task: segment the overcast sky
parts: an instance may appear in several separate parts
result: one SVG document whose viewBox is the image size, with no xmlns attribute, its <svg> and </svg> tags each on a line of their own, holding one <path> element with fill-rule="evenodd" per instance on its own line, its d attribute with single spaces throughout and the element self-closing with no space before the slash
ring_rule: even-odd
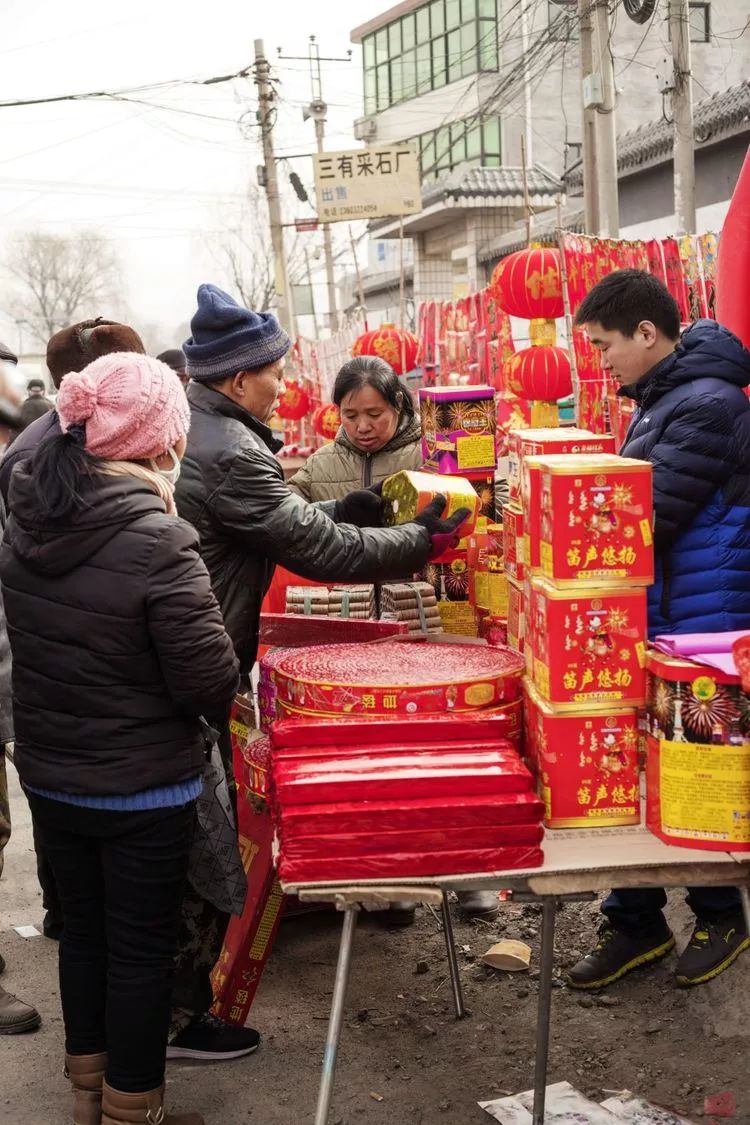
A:
<svg viewBox="0 0 750 1125">
<path fill-rule="evenodd" d="M 237 121 L 254 121 L 255 87 L 248 78 L 216 87 L 186 86 L 165 91 L 149 90 L 134 96 L 172 107 L 170 111 L 133 103 L 83 101 L 0 110 L 0 253 L 4 259 L 12 240 L 28 229 L 66 234 L 80 227 L 95 228 L 112 240 L 122 261 L 128 310 L 133 322 L 163 327 L 166 347 L 178 342 L 171 336 L 192 314 L 197 283 L 218 278 L 212 243 L 235 215 L 260 159 L 257 132 L 250 123 L 243 136 Z M 255 38 L 264 38 L 267 54 L 282 84 L 276 144 L 279 154 L 307 153 L 315 145 L 312 123 L 302 122 L 302 106 L 311 100 L 307 62 L 278 60 L 277 46 L 287 55 L 307 55 L 309 34 L 317 34 L 322 56 L 347 56 L 350 29 L 388 7 L 377 0 L 351 0 L 345 5 L 295 0 L 261 4 L 248 0 L 225 0 L 213 5 L 191 0 L 129 0 L 127 6 L 93 0 L 4 0 L 3 38 L 0 50 L 0 101 L 100 90 L 106 91 L 180 78 L 203 78 L 236 72 L 251 62 Z M 329 148 L 353 146 L 352 121 L 362 113 L 360 49 L 354 46 L 352 63 L 323 63 L 324 94 L 329 106 Z M 4 339 L 17 346 L 18 330 L 7 318 L 10 279 L 0 270 Z M 309 188 L 313 186 L 310 160 L 293 163 Z M 299 203 L 289 218 L 311 212 Z"/>
</svg>

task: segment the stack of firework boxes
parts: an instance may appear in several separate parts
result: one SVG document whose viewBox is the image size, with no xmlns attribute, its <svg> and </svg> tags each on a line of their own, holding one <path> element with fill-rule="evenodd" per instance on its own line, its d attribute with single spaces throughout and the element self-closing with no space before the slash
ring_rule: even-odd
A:
<svg viewBox="0 0 750 1125">
<path fill-rule="evenodd" d="M 507 584 L 502 566 L 502 532 L 495 512 L 496 441 L 496 407 L 494 390 L 488 386 L 476 386 L 425 388 L 419 391 L 422 428 L 423 471 L 439 475 L 462 476 L 470 482 L 480 499 L 479 517 L 475 528 L 457 546 L 427 566 L 420 577 L 434 585 L 444 632 L 477 637 L 482 619 L 491 614 L 505 619 L 507 605 Z"/>
<path fill-rule="evenodd" d="M 509 477 L 511 502 L 504 510 L 505 563 L 510 582 L 509 643 L 525 652 L 525 732 L 527 760 L 537 776 L 547 827 L 565 828 L 635 824 L 640 820 L 639 777 L 639 713 L 646 696 L 647 588 L 653 581 L 652 484 L 650 463 L 614 456 L 611 437 L 569 429 L 512 432 Z"/>
</svg>

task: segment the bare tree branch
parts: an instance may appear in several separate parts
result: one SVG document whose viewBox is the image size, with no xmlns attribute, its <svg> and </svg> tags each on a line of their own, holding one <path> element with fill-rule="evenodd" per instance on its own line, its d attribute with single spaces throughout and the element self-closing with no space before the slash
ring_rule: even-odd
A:
<svg viewBox="0 0 750 1125">
<path fill-rule="evenodd" d="M 17 280 L 18 284 L 12 305 L 17 318 L 26 322 L 32 334 L 42 345 L 59 329 L 77 321 L 102 315 L 102 302 L 113 300 L 119 289 L 120 271 L 115 253 L 108 241 L 95 232 L 85 231 L 70 237 L 31 232 L 23 235 L 15 242 L 6 262 L 7 269 Z"/>
</svg>

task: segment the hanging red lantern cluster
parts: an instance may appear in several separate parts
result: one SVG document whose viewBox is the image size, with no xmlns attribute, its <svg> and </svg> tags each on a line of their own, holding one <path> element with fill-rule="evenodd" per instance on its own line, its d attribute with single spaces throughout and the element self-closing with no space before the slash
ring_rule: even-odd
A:
<svg viewBox="0 0 750 1125">
<path fill-rule="evenodd" d="M 325 403 L 317 408 L 313 413 L 312 418 L 312 423 L 314 431 L 319 435 L 329 440 L 333 440 L 338 432 L 341 423 L 340 412 L 338 407 L 333 403 Z"/>
<path fill-rule="evenodd" d="M 570 395 L 572 390 L 571 365 L 567 349 L 553 346 L 533 346 L 512 355 L 507 365 L 507 378 L 510 389 L 521 398 L 534 401 L 555 402 Z"/>
<path fill-rule="evenodd" d="M 352 349 L 352 356 L 376 356 L 388 363 L 397 375 L 404 375 L 416 366 L 419 347 L 419 341 L 413 333 L 399 328 L 392 324 L 383 324 L 379 328 L 365 333 L 356 340 Z"/>
<path fill-rule="evenodd" d="M 286 383 L 285 389 L 279 400 L 277 408 L 277 415 L 286 421 L 299 421 L 307 415 L 311 405 L 309 396 L 297 382 Z"/>
<path fill-rule="evenodd" d="M 490 294 L 509 315 L 529 320 L 538 318 L 553 319 L 563 316 L 564 312 L 559 249 L 545 247 L 536 247 L 514 253 L 502 259 L 494 269 L 489 286 Z"/>
</svg>

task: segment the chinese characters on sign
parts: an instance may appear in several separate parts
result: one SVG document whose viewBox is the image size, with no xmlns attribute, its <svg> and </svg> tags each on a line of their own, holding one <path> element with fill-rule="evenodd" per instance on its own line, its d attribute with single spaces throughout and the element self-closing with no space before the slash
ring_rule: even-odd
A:
<svg viewBox="0 0 750 1125">
<path fill-rule="evenodd" d="M 421 208 L 421 191 L 417 154 L 414 145 L 402 144 L 378 146 L 351 151 L 322 153 L 314 156 L 315 179 L 318 217 L 321 221 L 332 222 L 402 215 L 419 212 Z"/>
</svg>

